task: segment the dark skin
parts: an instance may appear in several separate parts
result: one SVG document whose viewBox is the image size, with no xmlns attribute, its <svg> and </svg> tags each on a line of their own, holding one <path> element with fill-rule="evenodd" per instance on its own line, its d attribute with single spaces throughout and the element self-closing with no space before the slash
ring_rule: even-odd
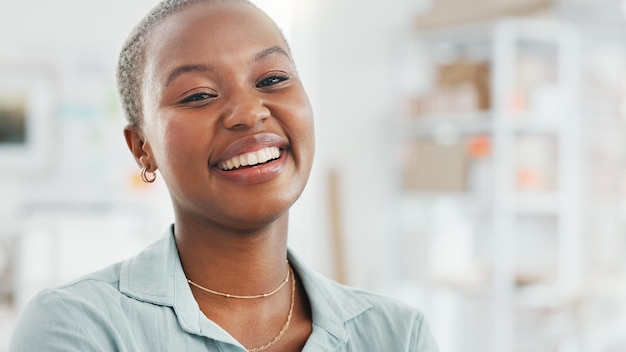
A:
<svg viewBox="0 0 626 352">
<path fill-rule="evenodd" d="M 314 152 L 313 113 L 287 46 L 274 23 L 260 11 L 245 3 L 218 1 L 210 4 L 197 3 L 169 17 L 152 30 L 146 45 L 146 66 L 142 88 L 143 120 L 139 126 L 127 126 L 124 132 L 129 148 L 140 166 L 148 165 L 151 172 L 158 168 L 169 189 L 175 213 L 175 238 L 184 271 L 189 279 L 217 291 L 240 295 L 253 295 L 272 291 L 282 282 L 288 269 L 285 263 L 289 209 L 301 194 L 309 176 Z M 192 292 L 204 314 L 222 327 L 249 349 L 267 344 L 278 334 L 286 320 L 291 300 L 291 281 L 276 294 L 262 299 L 236 299 L 217 296 L 192 288 Z M 270 351 L 301 351 L 312 329 L 310 306 L 301 284 L 297 279 L 295 304 L 291 325 L 283 337 Z M 224 165 L 235 159 L 246 158 L 251 154 L 265 155 L 267 151 L 280 151 L 279 158 L 253 166 L 226 171 Z"/>
</svg>

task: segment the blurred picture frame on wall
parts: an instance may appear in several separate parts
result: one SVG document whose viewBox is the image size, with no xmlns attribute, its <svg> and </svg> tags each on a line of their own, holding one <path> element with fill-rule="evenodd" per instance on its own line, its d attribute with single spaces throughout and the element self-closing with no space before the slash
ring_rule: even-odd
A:
<svg viewBox="0 0 626 352">
<path fill-rule="evenodd" d="M 8 169 L 15 171 L 38 171 L 46 164 L 46 151 L 49 147 L 54 110 L 54 95 L 51 76 L 44 68 L 20 66 L 0 65 L 0 171 Z"/>
</svg>

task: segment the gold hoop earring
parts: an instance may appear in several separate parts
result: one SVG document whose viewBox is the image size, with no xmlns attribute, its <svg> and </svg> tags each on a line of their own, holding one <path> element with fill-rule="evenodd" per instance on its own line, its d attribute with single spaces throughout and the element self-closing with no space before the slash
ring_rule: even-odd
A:
<svg viewBox="0 0 626 352">
<path fill-rule="evenodd" d="M 140 175 L 143 182 L 148 183 L 153 183 L 156 179 L 156 172 L 150 172 L 146 169 L 148 169 L 148 166 L 144 166 L 141 170 L 141 171 Z M 151 178 L 148 178 L 148 173 L 152 174 Z"/>
</svg>

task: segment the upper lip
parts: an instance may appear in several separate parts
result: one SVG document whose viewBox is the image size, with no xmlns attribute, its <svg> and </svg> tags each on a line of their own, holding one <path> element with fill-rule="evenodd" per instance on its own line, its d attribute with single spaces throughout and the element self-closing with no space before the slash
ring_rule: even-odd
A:
<svg viewBox="0 0 626 352">
<path fill-rule="evenodd" d="M 238 139 L 230 144 L 221 152 L 217 154 L 211 164 L 212 166 L 216 166 L 220 163 L 234 157 L 235 156 L 255 151 L 269 147 L 277 147 L 280 149 L 286 149 L 288 146 L 288 142 L 283 138 L 275 134 L 269 133 L 264 133 L 260 134 L 255 134 Z"/>
</svg>

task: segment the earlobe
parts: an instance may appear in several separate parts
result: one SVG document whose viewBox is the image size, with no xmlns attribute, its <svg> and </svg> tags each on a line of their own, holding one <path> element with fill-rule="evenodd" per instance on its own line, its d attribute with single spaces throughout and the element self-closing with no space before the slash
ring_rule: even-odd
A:
<svg viewBox="0 0 626 352">
<path fill-rule="evenodd" d="M 124 129 L 124 136 L 128 147 L 137 163 L 140 167 L 146 167 L 151 170 L 156 168 L 156 163 L 151 159 L 153 159 L 150 146 L 143 133 L 141 127 L 134 125 L 127 125 Z"/>
</svg>

